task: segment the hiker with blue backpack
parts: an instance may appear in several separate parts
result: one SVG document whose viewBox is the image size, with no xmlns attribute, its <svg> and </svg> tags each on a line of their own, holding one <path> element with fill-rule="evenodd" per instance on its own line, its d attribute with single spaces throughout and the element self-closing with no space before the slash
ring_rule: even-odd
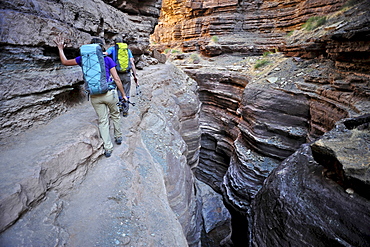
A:
<svg viewBox="0 0 370 247">
<path fill-rule="evenodd" d="M 85 83 L 85 88 L 91 100 L 91 103 L 98 116 L 99 122 L 99 128 L 100 134 L 103 140 L 104 151 L 105 157 L 110 157 L 113 150 L 113 144 L 110 135 L 109 118 L 111 118 L 113 123 L 115 141 L 119 146 L 122 142 L 122 134 L 120 122 L 120 112 L 118 107 L 119 99 L 116 87 L 122 95 L 122 101 L 128 101 L 121 81 L 116 70 L 116 63 L 109 57 L 103 55 L 104 44 L 102 39 L 98 38 L 94 38 L 91 40 L 91 44 L 80 46 L 80 56 L 73 59 L 67 59 L 64 53 L 65 42 L 63 37 L 59 35 L 54 40 L 58 48 L 60 59 L 63 65 L 70 66 L 78 65 L 82 67 L 83 75 Z"/>
<path fill-rule="evenodd" d="M 118 37 L 114 39 L 115 45 L 107 49 L 106 54 L 112 57 L 116 64 L 117 64 L 116 68 L 119 76 L 122 82 L 125 93 L 128 99 L 128 101 L 130 97 L 131 79 L 131 70 L 137 89 L 139 86 L 138 81 L 136 73 L 136 69 L 133 55 L 126 42 L 121 38 Z M 125 118 L 128 114 L 129 108 L 129 101 L 125 102 L 123 102 L 122 109 L 122 114 Z"/>
</svg>

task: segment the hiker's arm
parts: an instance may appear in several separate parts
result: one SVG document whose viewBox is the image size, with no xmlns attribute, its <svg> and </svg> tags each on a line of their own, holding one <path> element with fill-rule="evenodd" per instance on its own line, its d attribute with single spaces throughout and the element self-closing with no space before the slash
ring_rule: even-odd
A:
<svg viewBox="0 0 370 247">
<path fill-rule="evenodd" d="M 124 100 L 127 101 L 128 101 L 128 100 L 125 94 L 122 83 L 117 73 L 117 71 L 115 67 L 112 67 L 110 70 L 110 72 L 114 80 L 116 85 L 117 85 L 117 87 L 121 93 Z"/>
<path fill-rule="evenodd" d="M 58 48 L 59 54 L 60 59 L 62 64 L 68 66 L 78 65 L 75 59 L 70 59 L 68 60 L 65 55 L 63 50 L 65 46 L 64 42 L 64 38 L 63 38 L 60 36 L 58 36 L 58 37 L 54 39 L 54 41 L 56 44 Z"/>
<path fill-rule="evenodd" d="M 60 59 L 63 65 L 70 66 L 78 65 L 75 59 L 66 59 L 63 49 L 64 48 L 60 48 L 58 47 Z"/>
<path fill-rule="evenodd" d="M 133 74 L 134 80 L 137 86 L 139 85 L 138 82 L 136 71 L 135 62 L 134 63 L 134 58 L 130 58 L 131 66 L 131 67 Z"/>
</svg>

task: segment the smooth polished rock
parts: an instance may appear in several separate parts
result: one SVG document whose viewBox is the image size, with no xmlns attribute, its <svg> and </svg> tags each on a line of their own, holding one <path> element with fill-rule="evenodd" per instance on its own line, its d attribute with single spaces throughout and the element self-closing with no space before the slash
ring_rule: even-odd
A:
<svg viewBox="0 0 370 247">
<path fill-rule="evenodd" d="M 53 189 L 58 190 L 60 194 L 65 194 L 83 178 L 91 165 L 101 154 L 102 140 L 100 139 L 96 121 L 95 113 L 91 106 L 86 103 L 77 108 L 78 112 L 72 111 L 56 118 L 43 128 L 32 130 L 7 140 L 2 146 L 0 168 L 1 172 L 0 223 L 0 231 L 3 231 L 17 220 L 23 214 L 30 210 L 37 203 L 44 198 L 46 192 Z"/>
</svg>

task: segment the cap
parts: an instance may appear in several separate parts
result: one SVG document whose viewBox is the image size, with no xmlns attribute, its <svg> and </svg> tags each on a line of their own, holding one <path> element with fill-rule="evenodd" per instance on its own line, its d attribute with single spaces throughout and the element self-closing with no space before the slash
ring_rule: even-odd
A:
<svg viewBox="0 0 370 247">
<path fill-rule="evenodd" d="M 116 37 L 114 40 L 115 43 L 123 43 L 123 39 L 119 37 Z"/>
<path fill-rule="evenodd" d="M 91 43 L 92 44 L 98 44 L 102 46 L 104 45 L 104 43 L 103 39 L 95 37 L 96 38 L 92 38 Z"/>
</svg>

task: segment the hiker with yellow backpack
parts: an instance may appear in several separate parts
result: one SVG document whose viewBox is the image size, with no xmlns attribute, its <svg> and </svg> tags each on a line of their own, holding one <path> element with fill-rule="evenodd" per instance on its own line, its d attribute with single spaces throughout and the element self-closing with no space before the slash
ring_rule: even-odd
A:
<svg viewBox="0 0 370 247">
<path fill-rule="evenodd" d="M 131 82 L 131 70 L 136 84 L 136 89 L 139 86 L 136 73 L 136 69 L 133 56 L 131 51 L 128 47 L 127 43 L 121 38 L 117 38 L 113 41 L 115 41 L 115 45 L 107 49 L 106 54 L 112 57 L 117 64 L 116 68 L 119 76 L 122 82 L 126 97 L 128 98 L 128 101 L 123 103 L 122 112 L 123 116 L 128 116 Z"/>
</svg>

